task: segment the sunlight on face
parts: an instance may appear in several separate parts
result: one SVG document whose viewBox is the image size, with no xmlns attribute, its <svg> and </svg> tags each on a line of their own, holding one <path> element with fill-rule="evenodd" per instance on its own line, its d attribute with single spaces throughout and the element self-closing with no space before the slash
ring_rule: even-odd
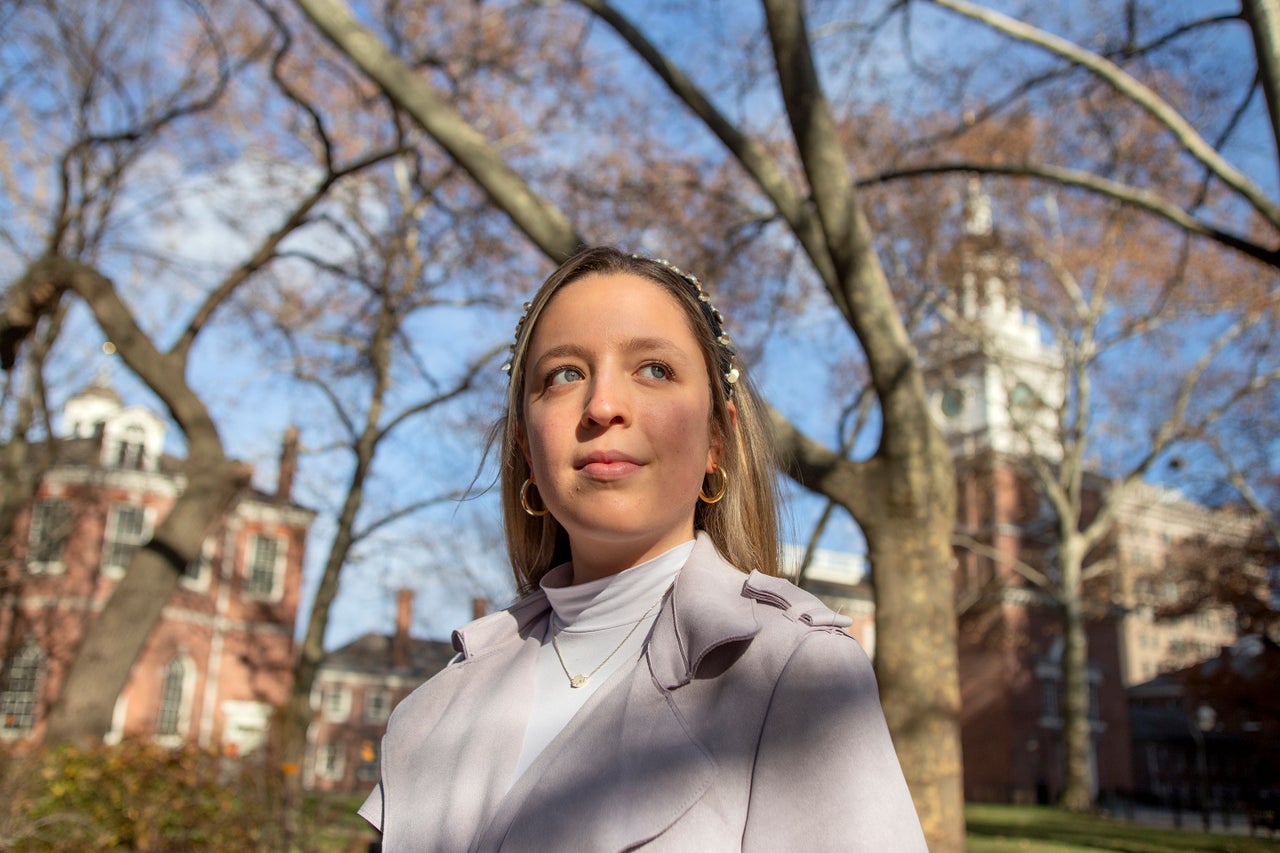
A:
<svg viewBox="0 0 1280 853">
<path fill-rule="evenodd" d="M 634 274 L 592 275 L 565 286 L 552 299 L 540 317 L 529 344 L 521 442 L 543 501 L 570 536 L 577 581 L 619 571 L 692 538 L 695 507 L 703 478 L 719 455 L 710 430 L 711 397 L 704 359 L 681 305 L 658 285 Z"/>
</svg>

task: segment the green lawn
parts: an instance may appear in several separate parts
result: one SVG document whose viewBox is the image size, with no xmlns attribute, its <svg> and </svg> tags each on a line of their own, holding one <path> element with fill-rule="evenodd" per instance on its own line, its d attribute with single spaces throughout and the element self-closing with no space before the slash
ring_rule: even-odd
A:
<svg viewBox="0 0 1280 853">
<path fill-rule="evenodd" d="M 979 804 L 966 806 L 969 853 L 1083 853 L 1087 851 L 1123 851 L 1127 853 L 1263 853 L 1280 851 L 1280 839 L 1208 834 L 1196 831 L 1164 829 L 1096 816 L 1071 814 L 1051 808 Z M 312 849 L 332 853 L 362 850 L 373 834 L 355 813 L 364 796 L 319 795 L 309 801 L 308 820 L 313 830 Z M 1191 825 L 1199 817 L 1188 814 L 1187 824 Z"/>
<path fill-rule="evenodd" d="M 1063 812 L 1053 808 L 988 805 L 967 805 L 968 851 L 972 853 L 1050 853 L 1094 851 L 1123 851 L 1130 853 L 1260 853 L 1280 850 L 1280 839 L 1209 834 L 1194 831 L 1157 828 L 1121 820 Z M 1189 816 L 1188 823 L 1197 818 Z"/>
</svg>

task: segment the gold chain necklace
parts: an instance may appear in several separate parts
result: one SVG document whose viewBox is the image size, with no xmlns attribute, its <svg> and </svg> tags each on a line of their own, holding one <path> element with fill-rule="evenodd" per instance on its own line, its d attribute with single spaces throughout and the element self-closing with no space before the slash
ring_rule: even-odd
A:
<svg viewBox="0 0 1280 853">
<path fill-rule="evenodd" d="M 635 623 L 616 647 L 593 669 L 589 673 L 574 675 L 569 670 L 559 646 L 557 633 L 552 624 L 552 645 L 571 687 L 576 689 L 585 686 L 591 678 L 599 672 L 626 643 L 650 614 L 656 609 L 666 595 L 665 594 L 653 603 Z"/>
</svg>

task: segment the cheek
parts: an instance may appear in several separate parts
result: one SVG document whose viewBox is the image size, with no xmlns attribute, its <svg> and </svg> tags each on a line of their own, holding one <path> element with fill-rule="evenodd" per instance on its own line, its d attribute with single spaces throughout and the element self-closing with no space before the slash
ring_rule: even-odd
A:
<svg viewBox="0 0 1280 853">
<path fill-rule="evenodd" d="M 563 449 L 560 445 L 563 441 L 564 427 L 558 427 L 554 419 L 544 411 L 535 411 L 525 418 L 522 446 L 527 462 L 539 481 L 545 480 L 551 463 Z M 563 439 L 558 443 L 557 438 Z"/>
<path fill-rule="evenodd" d="M 663 442 L 668 451 L 699 466 L 704 464 L 710 444 L 710 415 L 704 406 L 691 405 L 678 409 L 672 409 L 663 414 L 656 414 L 652 420 L 654 437 Z"/>
</svg>

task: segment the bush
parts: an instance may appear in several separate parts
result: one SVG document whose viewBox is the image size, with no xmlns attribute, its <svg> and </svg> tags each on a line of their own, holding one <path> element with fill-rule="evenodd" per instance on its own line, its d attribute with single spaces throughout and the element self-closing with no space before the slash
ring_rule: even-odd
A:
<svg viewBox="0 0 1280 853">
<path fill-rule="evenodd" d="M 287 848 L 281 819 L 280 788 L 266 767 L 252 760 L 236 761 L 194 746 L 167 747 L 145 741 L 128 740 L 114 746 L 31 748 L 11 748 L 0 756 L 0 849 L 11 849 L 17 853 L 57 853 L 88 850 L 183 851 L 246 853 Z"/>
</svg>

